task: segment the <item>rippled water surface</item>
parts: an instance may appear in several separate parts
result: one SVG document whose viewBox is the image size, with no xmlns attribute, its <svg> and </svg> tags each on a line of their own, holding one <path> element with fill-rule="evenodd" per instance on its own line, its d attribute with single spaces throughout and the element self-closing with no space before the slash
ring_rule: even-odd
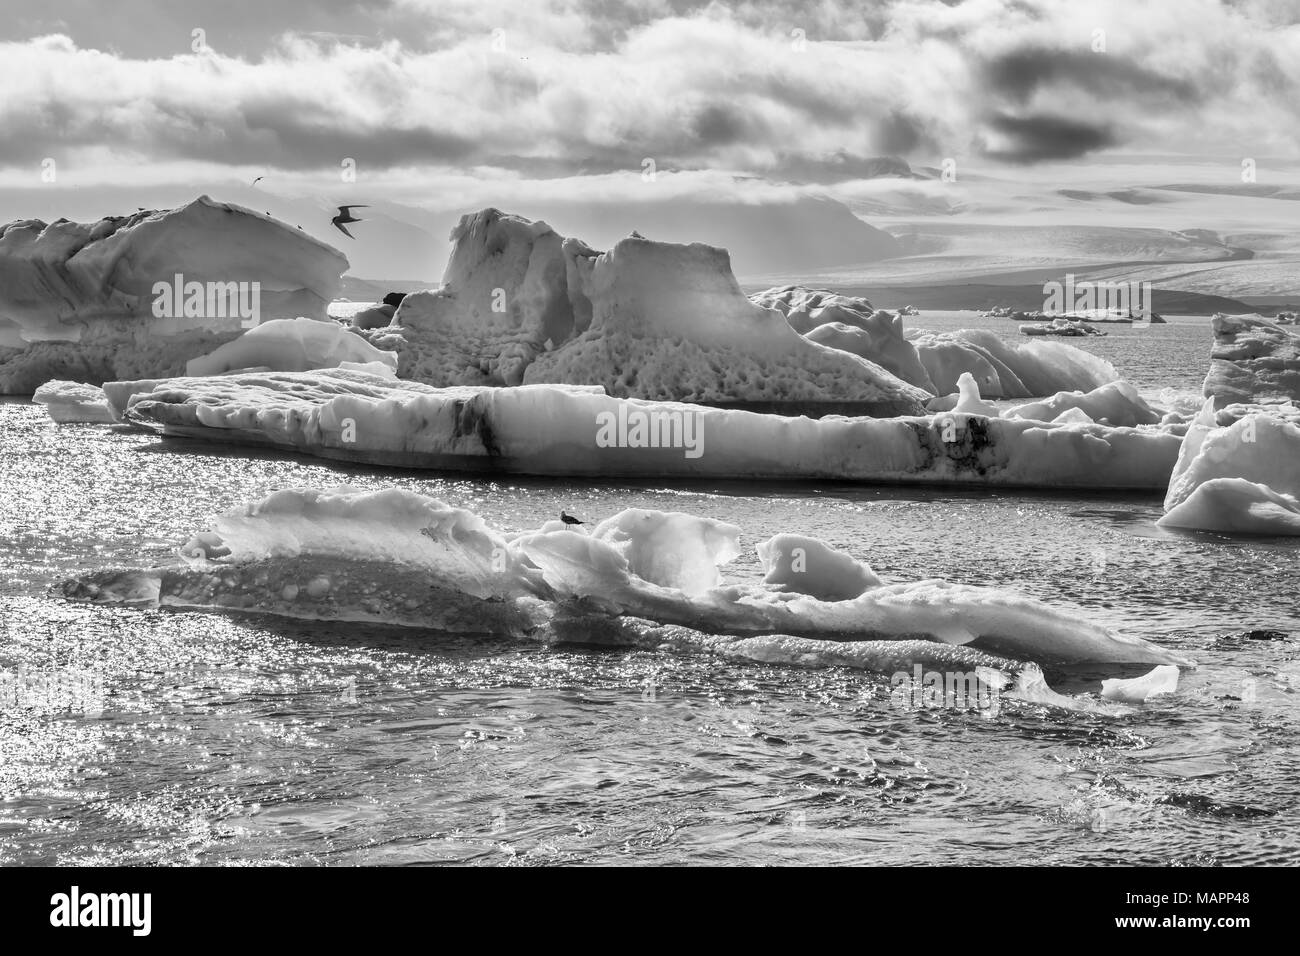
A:
<svg viewBox="0 0 1300 956">
<path fill-rule="evenodd" d="M 1154 527 L 1160 498 L 737 483 L 678 486 L 483 480 L 342 467 L 292 457 L 258 456 L 97 426 L 54 426 L 34 405 L 0 403 L 0 613 L 0 861 L 7 863 L 781 863 L 1299 863 L 1297 721 L 1300 553 L 1293 541 L 1166 533 Z M 939 576 L 967 583 L 1013 586 L 1046 601 L 1075 603 L 1083 616 L 1185 651 L 1200 661 L 1177 691 L 1126 717 L 1105 717 L 1007 701 L 996 716 L 960 710 L 905 711 L 888 698 L 889 677 L 839 669 L 799 669 L 645 651 L 557 649 L 477 637 L 378 627 L 66 604 L 51 586 L 82 569 L 157 563 L 216 513 L 280 488 L 346 483 L 365 488 L 406 487 L 474 510 L 505 531 L 536 526 L 563 508 L 594 520 L 631 506 L 707 514 L 742 526 L 748 551 L 728 573 L 755 577 L 754 543 L 783 530 L 815 535 L 864 557 L 892 580 Z M 1151 364 L 1107 339 L 1108 356 L 1146 389 L 1196 386 L 1209 333 L 1196 319 Z M 1048 673 L 1058 691 L 1095 694 L 1099 677 L 1138 673 L 1110 667 Z"/>
</svg>

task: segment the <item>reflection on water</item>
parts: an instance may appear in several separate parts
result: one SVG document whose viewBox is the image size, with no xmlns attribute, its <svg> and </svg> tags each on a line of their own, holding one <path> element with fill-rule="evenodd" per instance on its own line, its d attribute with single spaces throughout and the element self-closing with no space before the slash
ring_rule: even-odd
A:
<svg viewBox="0 0 1300 956">
<path fill-rule="evenodd" d="M 0 547 L 4 556 L 0 666 L 0 863 L 545 863 L 564 862 L 1297 863 L 1296 600 L 1300 555 L 1293 542 L 1170 534 L 1155 529 L 1159 497 L 723 482 L 667 487 L 653 481 L 581 484 L 525 479 L 486 481 L 338 466 L 287 456 L 259 457 L 104 428 L 53 425 L 32 405 L 0 403 Z M 1202 662 L 1174 694 L 1120 719 L 1007 702 L 994 718 L 976 711 L 905 711 L 892 702 L 888 676 L 736 663 L 659 652 L 562 649 L 383 627 L 69 605 L 48 589 L 77 570 L 167 561 L 174 545 L 216 513 L 286 486 L 406 487 L 475 510 L 503 530 L 533 527 L 564 509 L 593 521 L 633 506 L 708 514 L 743 527 L 747 549 L 727 573 L 751 580 L 760 573 L 753 544 L 782 530 L 814 535 L 866 559 L 886 578 L 944 577 L 973 584 L 1013 586 L 1047 601 L 1077 603 L 1084 617 L 1183 649 Z M 1098 670 L 1077 669 L 1050 677 L 1066 693 L 1095 692 Z M 1280 631 L 1272 641 L 1240 635 L 1247 629 Z"/>
</svg>

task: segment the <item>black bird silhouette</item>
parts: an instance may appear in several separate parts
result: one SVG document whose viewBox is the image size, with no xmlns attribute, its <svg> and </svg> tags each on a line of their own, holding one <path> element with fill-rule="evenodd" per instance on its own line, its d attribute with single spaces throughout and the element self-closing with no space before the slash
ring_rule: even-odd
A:
<svg viewBox="0 0 1300 956">
<path fill-rule="evenodd" d="M 262 175 L 255 178 L 252 183 L 254 186 L 265 177 Z"/>
<path fill-rule="evenodd" d="M 567 525 L 581 525 L 586 523 L 568 514 L 562 510 L 560 514 L 560 518 L 563 523 Z"/>
<path fill-rule="evenodd" d="M 331 221 L 333 225 L 350 238 L 356 238 L 345 228 L 344 223 L 362 222 L 366 220 L 354 218 L 351 214 L 351 209 L 356 208 L 368 208 L 368 206 L 363 204 L 355 204 L 338 207 L 339 212 Z"/>
</svg>

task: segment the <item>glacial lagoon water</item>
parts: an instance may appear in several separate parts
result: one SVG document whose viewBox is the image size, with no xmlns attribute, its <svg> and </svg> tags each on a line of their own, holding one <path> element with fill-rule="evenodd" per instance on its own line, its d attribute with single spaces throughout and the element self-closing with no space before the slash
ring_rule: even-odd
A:
<svg viewBox="0 0 1300 956">
<path fill-rule="evenodd" d="M 1300 862 L 1297 690 L 1300 686 L 1300 545 L 1283 539 L 1236 539 L 1158 530 L 1159 497 L 728 482 L 688 485 L 478 479 L 338 466 L 93 426 L 54 426 L 38 407 L 9 399 L 0 408 L 0 863 L 550 864 L 555 863 L 1272 864 Z M 504 530 L 532 527 L 564 510 L 595 520 L 632 506 L 708 514 L 743 527 L 747 551 L 728 572 L 741 579 L 759 574 L 753 544 L 782 530 L 814 535 L 865 558 L 887 579 L 930 577 L 1017 588 L 1046 601 L 1076 604 L 1084 617 L 1175 647 L 1199 659 L 1178 690 L 1123 718 L 1004 701 L 998 712 L 901 708 L 885 675 L 728 662 L 656 651 L 550 648 L 476 636 L 270 618 L 73 605 L 58 596 L 57 582 L 83 570 L 168 561 L 178 543 L 217 513 L 283 487 L 338 485 L 404 487 L 473 509 Z M 1146 393 L 1198 389 L 1211 339 L 1205 318 L 1073 342 L 1107 357 Z M 1095 694 L 1099 677 L 1141 673 L 1111 666 L 1047 673 L 1057 691 Z M 936 329 L 982 325 L 1015 336 L 1014 322 L 941 312 L 912 321 Z"/>
</svg>

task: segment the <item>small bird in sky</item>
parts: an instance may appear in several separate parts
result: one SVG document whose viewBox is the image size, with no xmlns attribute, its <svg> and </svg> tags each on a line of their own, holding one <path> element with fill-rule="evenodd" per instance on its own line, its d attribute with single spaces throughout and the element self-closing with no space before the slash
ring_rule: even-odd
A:
<svg viewBox="0 0 1300 956">
<path fill-rule="evenodd" d="M 581 525 L 586 523 L 566 513 L 563 509 L 560 513 L 560 518 L 563 523 L 567 525 Z"/>
<path fill-rule="evenodd" d="M 361 204 L 338 206 L 338 214 L 331 221 L 333 225 L 350 238 L 356 238 L 345 228 L 344 223 L 364 222 L 365 220 L 354 218 L 351 214 L 350 210 L 354 208 L 368 208 L 368 206 Z"/>
<path fill-rule="evenodd" d="M 257 177 L 253 180 L 252 185 L 254 186 L 266 176 L 262 175 Z"/>
</svg>

